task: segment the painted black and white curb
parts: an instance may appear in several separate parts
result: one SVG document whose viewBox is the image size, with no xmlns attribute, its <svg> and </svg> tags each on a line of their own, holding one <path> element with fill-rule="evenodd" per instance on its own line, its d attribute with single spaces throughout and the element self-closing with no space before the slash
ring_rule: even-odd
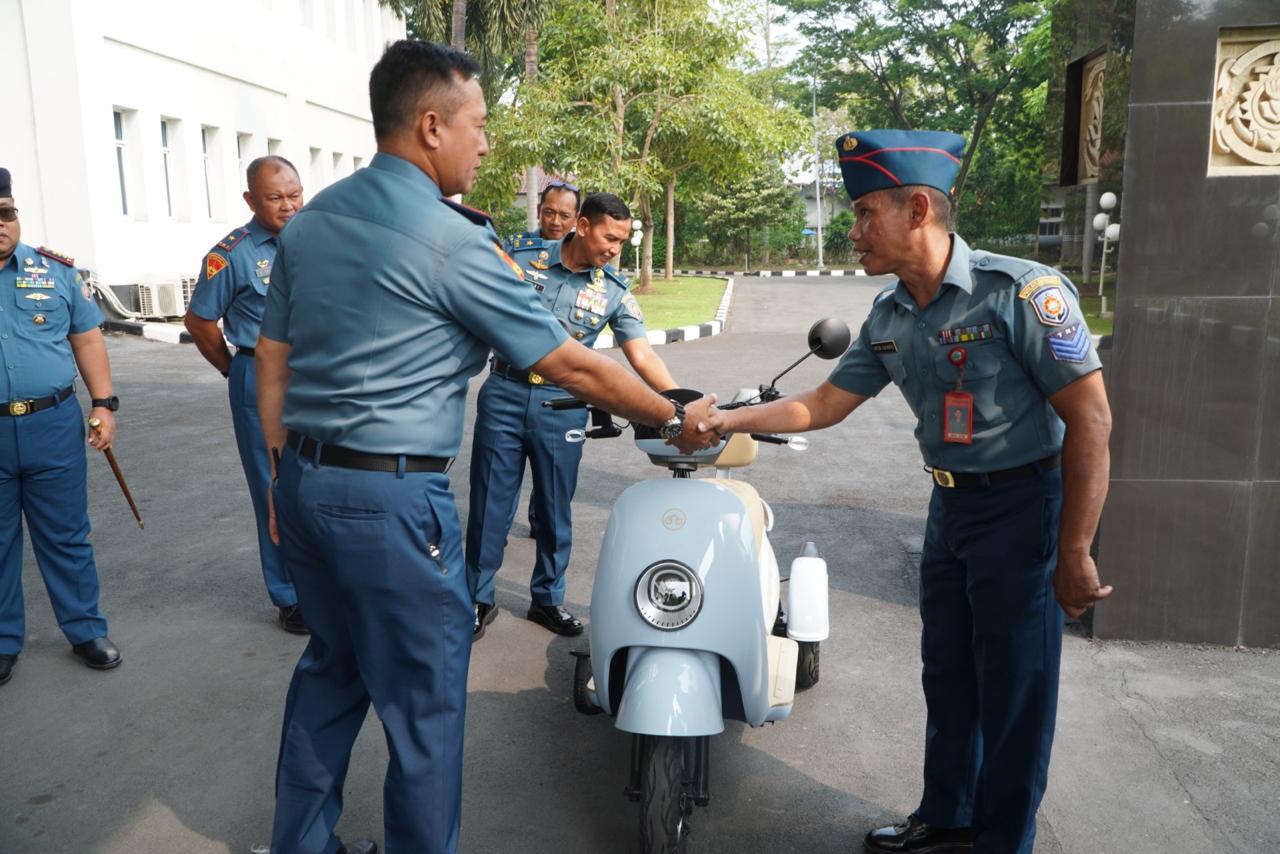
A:
<svg viewBox="0 0 1280 854">
<path fill-rule="evenodd" d="M 723 294 L 714 319 L 706 323 L 662 330 L 648 330 L 647 339 L 651 345 L 657 346 L 719 335 L 723 330 L 732 300 L 735 279 L 728 275 Z M 617 346 L 612 333 L 605 331 L 600 334 L 595 341 L 593 349 L 610 349 Z"/>
<path fill-rule="evenodd" d="M 794 277 L 827 276 L 867 276 L 866 272 L 861 269 L 817 269 L 809 270 L 751 271 L 747 272 L 741 271 L 681 270 L 673 271 L 677 275 L 728 276 L 747 277 L 751 276 L 764 278 L 775 277 L 787 278 Z"/>
<path fill-rule="evenodd" d="M 649 344 L 656 346 L 713 336 L 721 333 L 731 304 L 734 285 L 733 277 L 729 277 L 714 319 L 706 323 L 662 330 L 648 330 L 647 337 Z M 135 335 L 151 340 L 173 344 L 194 342 L 183 326 L 174 323 L 144 322 L 128 320 L 107 319 L 102 327 L 107 331 Z M 617 346 L 612 333 L 606 331 L 599 334 L 592 349 L 609 349 Z"/>
</svg>

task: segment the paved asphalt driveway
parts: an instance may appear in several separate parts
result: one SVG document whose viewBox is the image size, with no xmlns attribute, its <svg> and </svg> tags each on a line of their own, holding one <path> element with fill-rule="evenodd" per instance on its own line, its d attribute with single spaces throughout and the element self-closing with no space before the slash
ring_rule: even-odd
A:
<svg viewBox="0 0 1280 854">
<path fill-rule="evenodd" d="M 29 551 L 24 565 L 29 637 L 12 682 L 0 690 L 0 850 L 3 854 L 103 852 L 246 852 L 269 839 L 274 764 L 286 684 L 305 641 L 277 630 L 259 573 L 248 501 L 232 438 L 223 380 L 191 348 L 112 336 L 109 343 L 122 408 L 117 452 L 148 524 L 138 532 L 103 460 L 91 458 L 91 515 L 111 634 L 126 658 L 121 669 L 100 675 L 78 665 L 58 631 Z M 757 485 L 776 513 L 775 548 L 785 565 L 807 540 L 816 541 L 831 567 L 832 638 L 822 646 L 822 683 L 798 697 L 791 720 L 755 730 L 733 723 L 712 745 L 712 804 L 693 816 L 696 851 L 848 853 L 866 829 L 909 813 L 919 795 L 924 713 L 919 683 L 916 571 L 929 488 L 912 435 L 914 422 L 900 395 L 891 388 L 838 428 L 814 435 L 807 454 L 768 446 L 744 477 Z M 1280 842 L 1280 654 L 1159 644 L 1096 642 L 1073 636 L 1065 644 L 1062 701 L 1049 792 L 1041 811 L 1037 852 L 1275 852 Z M 523 619 L 533 552 L 520 513 L 498 584 L 499 617 L 473 654 L 470 676 L 462 849 L 471 852 L 607 852 L 628 850 L 635 833 L 635 806 L 622 798 L 628 741 L 605 717 L 581 718 L 571 707 L 572 650 L 586 640 L 557 638 Z M 857 328 L 880 284 L 866 278 L 762 279 L 740 279 L 725 335 L 659 349 L 680 382 L 723 395 L 766 380 L 803 352 L 806 329 L 817 318 L 838 314 Z M 577 542 L 568 582 L 568 606 L 585 617 L 601 533 L 614 497 L 636 479 L 663 476 L 625 439 L 589 443 L 575 505 Z M 352 756 L 342 833 L 381 839 L 381 788 L 386 752 L 372 715 Z M 831 365 L 814 359 L 783 380 L 783 389 L 800 390 L 822 380 Z M 465 510 L 470 426 L 453 485 Z"/>
</svg>

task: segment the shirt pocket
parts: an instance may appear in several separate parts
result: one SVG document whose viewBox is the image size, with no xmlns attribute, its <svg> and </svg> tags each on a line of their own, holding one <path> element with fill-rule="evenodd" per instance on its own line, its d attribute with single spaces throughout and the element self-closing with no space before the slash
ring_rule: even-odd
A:
<svg viewBox="0 0 1280 854">
<path fill-rule="evenodd" d="M 939 346 L 934 355 L 934 365 L 937 385 L 942 393 L 954 390 L 960 372 L 950 360 L 949 354 L 956 347 L 963 347 L 966 353 L 964 366 L 962 390 L 973 395 L 975 426 L 992 426 L 1007 419 L 997 396 L 997 388 L 1004 365 L 1012 359 L 1003 339 L 992 339 L 987 341 Z"/>
<path fill-rule="evenodd" d="M 35 334 L 56 337 L 65 337 L 69 322 L 69 311 L 65 302 L 54 290 L 42 289 L 19 289 L 15 295 L 15 303 L 20 312 L 19 323 L 29 331 L 34 330 Z"/>
</svg>

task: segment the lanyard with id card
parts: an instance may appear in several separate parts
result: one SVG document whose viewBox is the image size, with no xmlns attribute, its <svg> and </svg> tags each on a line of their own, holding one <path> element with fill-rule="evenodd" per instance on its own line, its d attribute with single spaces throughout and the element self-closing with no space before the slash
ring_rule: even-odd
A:
<svg viewBox="0 0 1280 854">
<path fill-rule="evenodd" d="M 943 442 L 971 445 L 973 441 L 973 395 L 963 390 L 963 378 L 967 357 L 965 348 L 957 346 L 948 351 L 948 361 L 958 369 L 955 390 L 946 393 L 944 400 Z"/>
</svg>

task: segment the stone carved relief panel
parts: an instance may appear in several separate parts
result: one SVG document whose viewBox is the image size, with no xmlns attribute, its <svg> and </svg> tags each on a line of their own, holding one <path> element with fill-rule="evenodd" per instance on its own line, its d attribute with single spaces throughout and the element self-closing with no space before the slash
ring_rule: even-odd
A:
<svg viewBox="0 0 1280 854">
<path fill-rule="evenodd" d="M 1271 29 L 1225 30 L 1221 32 L 1218 46 L 1212 117 L 1212 140 L 1208 175 L 1248 174 L 1280 174 L 1280 27 Z"/>
<path fill-rule="evenodd" d="M 1102 125 L 1106 58 L 1104 54 L 1086 62 L 1082 70 L 1080 133 L 1078 149 L 1077 180 L 1080 184 L 1094 182 L 1098 180 L 1102 142 Z"/>
</svg>

